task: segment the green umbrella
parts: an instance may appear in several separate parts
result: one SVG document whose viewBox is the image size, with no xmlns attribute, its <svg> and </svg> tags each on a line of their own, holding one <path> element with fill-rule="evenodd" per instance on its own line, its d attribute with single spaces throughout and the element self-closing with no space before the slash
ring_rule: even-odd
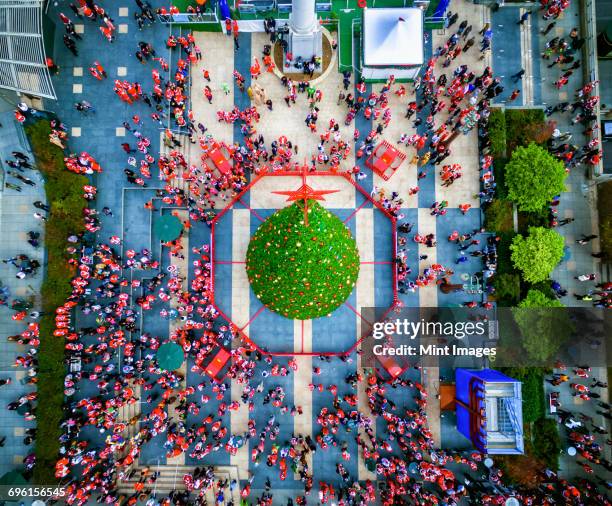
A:
<svg viewBox="0 0 612 506">
<path fill-rule="evenodd" d="M 180 219 L 172 215 L 164 215 L 155 221 L 154 229 L 159 238 L 162 242 L 166 242 L 174 240 L 178 238 L 183 229 L 183 226 Z"/>
<path fill-rule="evenodd" d="M 179 368 L 184 360 L 184 353 L 181 347 L 177 343 L 169 342 L 161 345 L 157 351 L 157 359 L 159 367 L 168 371 L 173 371 Z"/>
<path fill-rule="evenodd" d="M 26 485 L 28 482 L 18 470 L 14 470 L 6 473 L 0 477 L 0 486 L 11 486 Z"/>
</svg>

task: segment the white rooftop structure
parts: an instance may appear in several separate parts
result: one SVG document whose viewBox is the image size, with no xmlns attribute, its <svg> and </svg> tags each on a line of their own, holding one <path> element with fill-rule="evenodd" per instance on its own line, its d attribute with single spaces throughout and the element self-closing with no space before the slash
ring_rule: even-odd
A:
<svg viewBox="0 0 612 506">
<path fill-rule="evenodd" d="M 42 18 L 43 12 L 43 0 L 0 0 L 0 87 L 34 96 L 55 99 L 55 94 L 47 66 L 43 40 Z"/>
<path fill-rule="evenodd" d="M 388 78 L 392 74 L 397 78 L 413 78 L 418 74 L 418 70 L 424 61 L 423 32 L 423 11 L 418 8 L 366 8 L 363 12 L 363 74 L 366 79 Z"/>
</svg>

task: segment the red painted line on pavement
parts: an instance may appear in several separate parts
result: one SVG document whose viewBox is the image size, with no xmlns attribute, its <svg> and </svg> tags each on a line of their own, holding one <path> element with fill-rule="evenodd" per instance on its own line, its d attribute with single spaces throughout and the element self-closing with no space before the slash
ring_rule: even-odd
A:
<svg viewBox="0 0 612 506">
<path fill-rule="evenodd" d="M 239 198 L 238 201 L 243 205 L 256 217 L 261 221 L 263 222 L 264 220 L 260 215 L 242 200 L 242 198 Z"/>
<path fill-rule="evenodd" d="M 348 218 L 344 220 L 343 223 L 347 223 L 352 217 L 356 215 L 358 211 L 362 209 L 369 201 L 368 199 L 364 199 L 364 201 L 347 217 Z"/>
<path fill-rule="evenodd" d="M 250 319 L 244 326 L 239 329 L 242 331 L 243 331 L 259 316 L 261 312 L 266 309 L 266 307 L 262 305 L 262 306 Z"/>
<path fill-rule="evenodd" d="M 345 302 L 345 306 L 346 306 L 359 317 L 369 325 L 370 325 L 371 327 L 372 323 L 366 319 L 351 305 L 347 302 Z"/>
</svg>

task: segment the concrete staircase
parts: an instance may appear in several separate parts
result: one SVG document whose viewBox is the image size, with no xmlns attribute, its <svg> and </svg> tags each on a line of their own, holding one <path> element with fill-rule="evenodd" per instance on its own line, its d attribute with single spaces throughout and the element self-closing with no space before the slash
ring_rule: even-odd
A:
<svg viewBox="0 0 612 506">
<path fill-rule="evenodd" d="M 183 479 L 184 474 L 193 472 L 196 466 L 180 466 L 161 465 L 157 466 L 151 466 L 151 470 L 159 473 L 156 482 L 150 485 L 147 485 L 146 489 L 156 493 L 158 497 L 165 496 L 173 490 L 185 490 Z M 240 498 L 239 475 L 237 466 L 214 466 L 215 482 L 213 486 L 205 492 L 206 505 L 215 505 L 215 498 L 218 491 L 216 487 L 217 480 L 227 481 L 228 485 L 233 479 L 239 482 L 231 493 L 229 486 L 224 490 L 225 500 L 222 504 L 228 504 L 231 499 L 235 505 L 240 504 Z M 148 466 L 139 465 L 133 468 L 134 472 L 132 478 L 126 481 L 118 482 L 117 486 L 119 493 L 130 495 L 134 493 L 134 484 L 138 482 L 140 475 L 140 471 Z"/>
<path fill-rule="evenodd" d="M 161 132 L 162 139 L 161 146 L 161 154 L 168 155 L 171 151 L 175 150 L 182 153 L 188 165 L 199 162 L 198 160 L 192 161 L 191 158 L 193 148 L 197 147 L 197 144 L 192 145 L 192 144 L 187 135 L 174 133 L 175 138 L 181 143 L 181 147 L 173 149 L 166 146 L 163 141 L 164 133 Z M 178 171 L 177 177 L 173 181 L 173 186 L 174 186 L 183 190 L 187 193 L 189 192 L 189 183 L 183 179 L 183 170 L 181 167 Z"/>
<path fill-rule="evenodd" d="M 138 401 L 132 404 L 126 404 L 120 407 L 118 411 L 117 420 L 127 423 L 135 416 L 140 416 L 141 410 L 141 387 L 130 382 L 130 387 L 134 390 L 134 394 Z M 125 439 L 129 438 L 135 435 L 138 429 L 138 422 L 134 425 L 130 425 L 128 424 L 126 429 L 122 434 Z"/>
</svg>

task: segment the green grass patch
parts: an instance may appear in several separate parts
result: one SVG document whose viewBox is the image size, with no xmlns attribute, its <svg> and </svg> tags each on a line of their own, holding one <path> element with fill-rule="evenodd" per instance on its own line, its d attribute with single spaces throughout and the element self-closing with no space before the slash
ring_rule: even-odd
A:
<svg viewBox="0 0 612 506">
<path fill-rule="evenodd" d="M 40 322 L 40 344 L 38 356 L 39 366 L 37 388 L 39 401 L 37 409 L 36 465 L 34 471 L 34 481 L 40 485 L 49 485 L 57 482 L 54 471 L 59 452 L 64 396 L 64 339 L 53 336 L 55 309 L 64 303 L 72 293 L 71 280 L 75 272 L 67 265 L 66 239 L 68 235 L 84 232 L 83 210 L 86 206 L 82 188 L 89 181 L 86 177 L 68 171 L 64 165 L 64 151 L 49 142 L 50 124 L 45 118 L 26 125 L 25 129 L 39 170 L 44 178 L 47 201 L 51 208 L 45 227 L 45 242 L 47 253 L 47 262 L 45 276 L 41 290 L 42 306 L 45 313 Z"/>
<path fill-rule="evenodd" d="M 548 467 L 555 471 L 559 469 L 559 456 L 561 448 L 561 441 L 559 433 L 559 425 L 555 419 L 542 417 L 535 421 L 532 427 L 532 436 L 533 452 L 536 458 L 543 460 Z"/>
<path fill-rule="evenodd" d="M 533 212 L 518 211 L 518 231 L 522 234 L 527 234 L 530 227 L 541 227 L 550 228 L 550 212 L 548 206 L 539 211 Z"/>
<path fill-rule="evenodd" d="M 496 198 L 501 199 L 506 199 L 508 195 L 507 188 L 505 182 L 505 167 L 509 160 L 503 157 L 494 158 L 493 165 L 493 172 L 495 179 L 496 185 L 495 192 Z"/>
<path fill-rule="evenodd" d="M 516 234 L 512 231 L 510 232 L 503 232 L 497 234 L 500 238 L 497 248 L 498 258 L 497 273 L 500 274 L 515 273 L 517 272 L 511 260 L 511 253 L 510 246 Z"/>
<path fill-rule="evenodd" d="M 513 210 L 512 203 L 508 201 L 499 199 L 494 199 L 486 208 L 484 212 L 485 218 L 485 227 L 488 231 L 495 232 L 509 232 L 513 231 Z"/>
<path fill-rule="evenodd" d="M 495 158 L 505 157 L 506 153 L 506 118 L 502 109 L 496 108 L 492 108 L 489 116 L 487 128 L 491 145 L 491 155 Z"/>
<path fill-rule="evenodd" d="M 526 146 L 531 142 L 542 145 L 551 137 L 553 128 L 547 125 L 543 109 L 506 109 L 505 114 L 506 138 L 506 156 L 510 157 L 514 149 L 519 146 Z"/>
<path fill-rule="evenodd" d="M 502 307 L 513 307 L 517 305 L 520 299 L 521 293 L 521 284 L 520 275 L 517 273 L 505 273 L 503 274 L 496 274 L 493 278 L 492 283 L 495 290 L 495 299 L 498 305 Z"/>
</svg>

